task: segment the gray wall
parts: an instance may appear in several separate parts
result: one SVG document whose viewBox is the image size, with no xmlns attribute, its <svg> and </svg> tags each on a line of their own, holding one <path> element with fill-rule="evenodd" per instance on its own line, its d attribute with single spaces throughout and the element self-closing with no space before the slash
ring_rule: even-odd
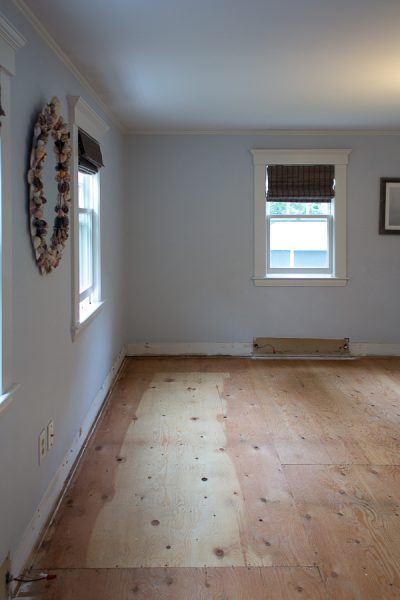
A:
<svg viewBox="0 0 400 600">
<path fill-rule="evenodd" d="M 101 213 L 102 255 L 102 287 L 106 303 L 100 313 L 73 343 L 71 337 L 71 244 L 69 239 L 61 265 L 51 275 L 41 276 L 34 262 L 28 233 L 26 173 L 32 133 L 32 123 L 42 105 L 54 95 L 59 97 L 63 106 L 62 116 L 67 117 L 66 95 L 80 95 L 107 120 L 89 94 L 81 88 L 72 75 L 31 28 L 10 1 L 2 0 L 1 11 L 27 39 L 28 44 L 17 52 L 17 73 L 12 82 L 12 169 L 14 306 L 14 379 L 21 384 L 12 404 L 0 416 L 0 563 L 8 551 L 15 551 L 23 532 L 76 434 L 82 421 L 125 341 L 125 310 L 124 220 L 122 179 L 123 138 L 112 126 L 104 138 L 103 149 L 105 168 L 101 173 L 102 199 Z M 55 445 L 39 468 L 38 462 L 38 435 L 51 418 L 55 424 Z"/>
<path fill-rule="evenodd" d="M 129 194 L 129 268 L 128 281 L 129 307 L 128 342 L 248 342 L 255 336 L 329 337 L 349 336 L 354 342 L 400 342 L 399 300 L 400 296 L 400 237 L 378 235 L 379 178 L 400 175 L 400 137 L 387 135 L 273 136 L 192 135 L 172 136 L 143 135 L 130 138 L 128 150 Z M 348 270 L 350 281 L 345 288 L 255 287 L 251 280 L 253 273 L 253 183 L 252 148 L 351 148 L 348 176 Z"/>
</svg>

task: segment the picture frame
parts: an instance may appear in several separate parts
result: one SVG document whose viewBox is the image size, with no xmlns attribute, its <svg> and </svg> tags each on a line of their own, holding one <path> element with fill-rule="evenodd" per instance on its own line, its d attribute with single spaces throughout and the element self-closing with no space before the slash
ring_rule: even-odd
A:
<svg viewBox="0 0 400 600">
<path fill-rule="evenodd" d="M 380 178 L 380 205 L 379 228 L 379 234 L 400 234 L 400 178 Z"/>
</svg>

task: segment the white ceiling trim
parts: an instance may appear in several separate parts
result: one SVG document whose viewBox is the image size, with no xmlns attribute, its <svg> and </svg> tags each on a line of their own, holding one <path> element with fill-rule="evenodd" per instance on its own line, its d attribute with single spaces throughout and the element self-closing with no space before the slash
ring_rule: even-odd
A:
<svg viewBox="0 0 400 600">
<path fill-rule="evenodd" d="M 255 135 L 256 136 L 326 136 L 330 135 L 341 136 L 400 136 L 400 129 L 338 129 L 304 130 L 303 129 L 289 130 L 260 129 L 254 130 L 233 129 L 211 130 L 201 130 L 163 129 L 159 130 L 151 129 L 129 129 L 124 131 L 127 135 L 186 135 L 245 136 Z"/>
<path fill-rule="evenodd" d="M 26 42 L 25 38 L 18 32 L 4 16 L 0 13 L 0 66 L 11 75 L 15 75 L 15 51 L 24 46 Z"/>
<path fill-rule="evenodd" d="M 24 46 L 26 42 L 26 40 L 4 16 L 5 15 L 0 14 L 0 35 L 12 48 L 12 49 L 16 50 Z"/>
<path fill-rule="evenodd" d="M 79 82 L 93 97 L 102 109 L 121 132 L 126 133 L 125 129 L 122 123 L 110 109 L 107 104 L 103 101 L 96 91 L 87 80 L 42 24 L 39 20 L 33 13 L 23 0 L 13 0 L 14 3 L 47 44 Z"/>
</svg>

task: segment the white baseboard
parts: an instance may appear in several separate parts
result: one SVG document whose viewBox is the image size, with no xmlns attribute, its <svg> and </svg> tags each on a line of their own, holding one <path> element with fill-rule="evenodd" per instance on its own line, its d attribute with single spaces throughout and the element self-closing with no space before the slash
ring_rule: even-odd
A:
<svg viewBox="0 0 400 600">
<path fill-rule="evenodd" d="M 215 356 L 219 355 L 240 356 L 252 356 L 252 342 L 222 343 L 205 343 L 201 342 L 185 343 L 159 343 L 143 342 L 141 343 L 130 343 L 127 347 L 127 356 L 177 356 L 194 355 Z M 400 356 L 400 344 L 389 343 L 350 342 L 350 357 L 373 356 Z M 311 359 L 311 356 L 305 356 L 301 358 Z M 279 358 L 275 356 L 273 358 Z"/>
<path fill-rule="evenodd" d="M 205 343 L 201 342 L 187 343 L 156 343 L 144 342 L 142 343 L 134 343 L 128 344 L 127 351 L 127 356 L 164 355 L 175 356 L 194 355 L 199 355 L 214 356 L 218 355 L 241 356 L 250 356 L 252 352 L 252 343 Z"/>
<path fill-rule="evenodd" d="M 11 566 L 13 574 L 19 574 L 27 566 L 27 562 L 50 516 L 56 507 L 62 490 L 76 459 L 84 444 L 97 418 L 113 382 L 126 354 L 126 348 L 123 346 L 103 384 L 95 397 L 83 422 L 79 428 L 68 451 L 39 504 L 27 528 L 17 549 L 11 556 Z"/>
<path fill-rule="evenodd" d="M 400 356 L 400 344 L 392 343 L 368 343 L 350 342 L 350 354 L 353 356 Z"/>
</svg>

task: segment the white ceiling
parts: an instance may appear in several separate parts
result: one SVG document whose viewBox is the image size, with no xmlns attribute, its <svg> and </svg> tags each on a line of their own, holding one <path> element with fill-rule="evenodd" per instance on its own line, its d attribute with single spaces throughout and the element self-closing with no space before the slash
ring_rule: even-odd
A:
<svg viewBox="0 0 400 600">
<path fill-rule="evenodd" d="M 396 128 L 400 127 L 400 0 L 24 0 L 26 4 L 93 87 L 127 130 L 315 129 Z"/>
</svg>

